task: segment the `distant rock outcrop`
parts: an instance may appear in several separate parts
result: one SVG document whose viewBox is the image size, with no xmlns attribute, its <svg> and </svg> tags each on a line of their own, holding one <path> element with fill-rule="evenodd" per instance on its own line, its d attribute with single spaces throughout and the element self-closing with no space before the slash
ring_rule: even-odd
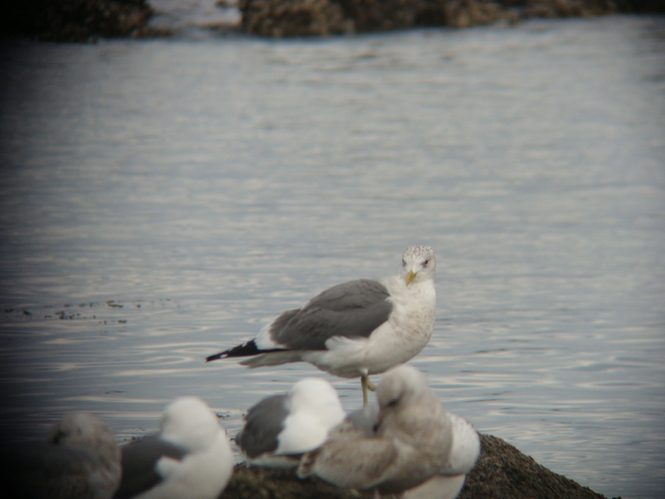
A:
<svg viewBox="0 0 665 499">
<path fill-rule="evenodd" d="M 248 33 L 269 37 L 316 36 L 325 36 L 353 31 L 352 21 L 346 21 L 340 5 L 329 0 L 291 0 L 280 2 L 273 0 L 240 0 L 239 7 L 242 13 L 242 29 Z"/>
<path fill-rule="evenodd" d="M 22 0 L 18 1 L 5 2 L 3 20 L 5 33 L 17 33 L 34 37 L 41 41 L 72 42 L 86 42 L 99 38 L 128 37 L 142 35 L 153 12 L 151 8 L 145 0 Z"/>
<path fill-rule="evenodd" d="M 603 496 L 565 477 L 554 473 L 537 463 L 530 457 L 525 455 L 513 446 L 498 438 L 487 435 L 481 435 L 481 455 L 473 471 L 468 476 L 458 499 L 607 499 Z M 358 494 L 340 490 L 319 480 L 299 480 L 293 471 L 273 470 L 242 465 L 237 465 L 233 476 L 226 489 L 219 499 L 247 499 L 260 497 L 266 499 L 295 499 L 315 497 L 323 499 L 357 499 L 361 497 L 374 497 L 371 493 Z"/>
<path fill-rule="evenodd" d="M 241 15 L 240 29 L 246 33 L 268 37 L 325 36 L 331 35 L 404 29 L 418 27 L 443 26 L 462 28 L 499 22 L 511 23 L 530 18 L 590 17 L 615 13 L 665 13 L 665 0 L 217 0 L 218 5 L 225 8 L 236 3 Z M 153 13 L 149 0 L 23 0 L 5 3 L 0 12 L 0 27 L 6 32 L 28 35 L 41 41 L 78 42 L 94 41 L 99 38 L 169 36 L 171 30 L 151 28 L 148 23 Z"/>
<path fill-rule="evenodd" d="M 242 13 L 242 29 L 246 32 L 263 36 L 279 37 L 283 36 L 324 35 L 354 32 L 369 32 L 432 26 L 446 26 L 460 28 L 494 23 L 498 21 L 515 22 L 521 19 L 536 17 L 554 18 L 559 17 L 590 17 L 618 12 L 617 2 L 610 0 L 384 0 L 241 0 L 239 7 Z"/>
</svg>

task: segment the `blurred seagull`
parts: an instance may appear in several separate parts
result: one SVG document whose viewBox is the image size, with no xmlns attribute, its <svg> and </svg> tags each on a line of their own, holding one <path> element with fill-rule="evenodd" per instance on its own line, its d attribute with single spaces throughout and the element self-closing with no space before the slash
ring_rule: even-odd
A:
<svg viewBox="0 0 665 499">
<path fill-rule="evenodd" d="M 185 498 L 192 499 L 216 499 L 226 486 L 233 471 L 233 460 L 230 445 L 224 429 L 220 427 L 217 418 L 203 401 L 196 397 L 182 397 L 174 400 L 166 407 L 161 420 L 159 433 L 130 443 L 122 447 L 122 482 L 114 498 L 167 499 Z"/>
<path fill-rule="evenodd" d="M 480 450 L 480 442 L 478 434 L 469 422 L 457 415 L 448 413 L 453 429 L 453 439 L 450 457 L 447 465 L 440 474 L 434 476 L 420 486 L 407 490 L 404 495 L 404 499 L 455 499 L 462 489 L 467 474 L 471 472 L 479 456 Z"/>
<path fill-rule="evenodd" d="M 376 494 L 402 494 L 406 492 L 405 497 L 454 498 L 462 487 L 465 475 L 471 471 L 479 455 L 480 443 L 478 434 L 467 421 L 447 413 L 429 388 L 423 375 L 412 367 L 404 365 L 390 370 L 383 377 L 377 390 L 378 408 L 372 405 L 353 413 L 341 424 L 330 432 L 328 439 L 320 448 L 305 454 L 299 463 L 298 476 L 304 477 L 314 474 L 326 481 L 344 489 L 374 490 Z M 437 483 L 445 489 L 436 492 Z"/>
<path fill-rule="evenodd" d="M 254 339 L 235 347 L 208 357 L 207 362 L 226 357 L 252 357 L 240 363 L 251 368 L 305 361 L 328 373 L 345 378 L 360 377 L 364 404 L 368 404 L 367 391 L 376 389 L 369 380 L 369 374 L 379 374 L 414 357 L 426 346 L 432 334 L 436 301 L 434 281 L 436 265 L 435 252 L 428 246 L 411 246 L 405 250 L 399 274 L 382 282 L 364 279 L 347 282 L 327 289 L 312 299 L 302 308 L 285 311 L 271 323 L 262 329 Z"/>
<path fill-rule="evenodd" d="M 336 391 L 327 381 L 317 378 L 306 378 L 294 384 L 288 394 L 276 395 L 264 399 L 249 409 L 245 417 L 246 425 L 236 438 L 239 447 L 250 462 L 255 465 L 274 467 L 295 467 L 303 453 L 316 449 L 326 440 L 329 430 L 343 421 L 346 415 L 342 407 Z"/>
<path fill-rule="evenodd" d="M 120 481 L 121 470 L 120 463 L 120 450 L 108 425 L 98 418 L 88 413 L 74 413 L 65 416 L 53 426 L 46 442 L 30 442 L 16 448 L 4 449 L 0 455 L 0 494 L 4 497 L 18 497 L 25 499 L 110 499 L 117 488 Z"/>
</svg>

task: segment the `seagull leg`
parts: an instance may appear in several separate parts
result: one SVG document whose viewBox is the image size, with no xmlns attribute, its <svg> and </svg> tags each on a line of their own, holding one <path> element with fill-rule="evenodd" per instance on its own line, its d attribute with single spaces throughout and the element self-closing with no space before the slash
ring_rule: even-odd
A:
<svg viewBox="0 0 665 499">
<path fill-rule="evenodd" d="M 364 372 L 361 375 L 361 383 L 363 395 L 363 405 L 366 406 L 368 405 L 368 395 L 367 391 L 376 391 L 376 386 L 370 381 L 368 373 Z"/>
</svg>

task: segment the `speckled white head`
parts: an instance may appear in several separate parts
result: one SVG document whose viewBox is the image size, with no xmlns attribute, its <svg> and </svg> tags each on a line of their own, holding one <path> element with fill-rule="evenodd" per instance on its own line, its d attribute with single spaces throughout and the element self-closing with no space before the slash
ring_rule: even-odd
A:
<svg viewBox="0 0 665 499">
<path fill-rule="evenodd" d="M 191 396 L 187 397 L 180 397 L 168 404 L 164 411 L 161 421 L 161 438 L 181 446 L 192 452 L 206 448 L 222 429 L 219 424 L 217 418 L 205 402 L 199 398 Z"/>
<path fill-rule="evenodd" d="M 400 272 L 400 277 L 403 278 L 407 286 L 413 283 L 422 282 L 428 280 L 434 280 L 436 268 L 436 256 L 434 251 L 431 247 L 425 246 L 410 246 L 405 251 L 402 258 L 402 266 Z"/>
</svg>

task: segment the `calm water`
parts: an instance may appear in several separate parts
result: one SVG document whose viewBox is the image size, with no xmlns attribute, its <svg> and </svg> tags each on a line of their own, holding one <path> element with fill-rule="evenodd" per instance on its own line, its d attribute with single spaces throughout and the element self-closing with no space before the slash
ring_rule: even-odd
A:
<svg viewBox="0 0 665 499">
<path fill-rule="evenodd" d="M 303 375 L 325 375 L 340 391 L 347 411 L 361 406 L 360 382 L 332 378 L 305 364 L 250 371 L 233 361 L 204 364 L 202 358 L 251 337 L 279 311 L 300 305 L 326 286 L 357 277 L 380 277 L 394 273 L 407 244 L 429 244 L 438 251 L 438 304 L 434 338 L 413 363 L 425 372 L 446 407 L 472 421 L 480 431 L 501 436 L 551 469 L 609 496 L 657 498 L 665 486 L 665 19 L 616 17 L 588 21 L 536 22 L 509 29 L 433 30 L 322 40 L 264 41 L 244 37 L 104 42 L 94 45 L 13 45 L 2 51 L 4 82 L 0 131 L 0 280 L 2 421 L 15 440 L 37 436 L 66 411 L 89 409 L 109 421 L 121 441 L 154 429 L 164 404 L 176 395 L 201 395 L 223 418 L 223 425 L 235 435 L 245 409 L 267 394 L 283 391 Z"/>
</svg>

